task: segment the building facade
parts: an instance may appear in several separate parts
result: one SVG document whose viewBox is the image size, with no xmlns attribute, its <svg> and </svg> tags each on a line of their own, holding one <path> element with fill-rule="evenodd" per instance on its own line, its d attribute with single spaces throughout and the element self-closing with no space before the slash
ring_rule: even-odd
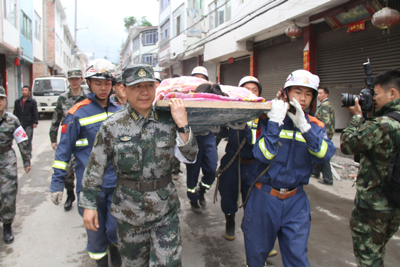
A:
<svg viewBox="0 0 400 267">
<path fill-rule="evenodd" d="M 341 107 L 341 93 L 359 94 L 361 89 L 365 87 L 363 63 L 370 59 L 374 75 L 391 68 L 400 68 L 400 25 L 391 28 L 389 34 L 373 26 L 371 22 L 372 15 L 386 5 L 386 1 L 377 0 L 226 0 L 160 0 L 160 24 L 159 63 L 167 74 L 189 75 L 190 68 L 195 65 L 202 65 L 211 70 L 211 80 L 222 84 L 237 85 L 242 76 L 253 75 L 259 79 L 263 87 L 263 97 L 269 100 L 273 99 L 284 83 L 288 75 L 294 70 L 304 68 L 318 75 L 321 80 L 320 86 L 330 89 L 330 101 L 333 105 L 336 115 L 336 129 L 342 129 L 346 127 L 350 117 L 348 111 Z M 286 29 L 293 24 L 302 30 L 298 38 L 290 38 L 285 33 Z M 388 7 L 400 11 L 400 1 L 388 0 Z M 200 19 L 193 19 L 194 14 L 200 14 Z"/>
</svg>

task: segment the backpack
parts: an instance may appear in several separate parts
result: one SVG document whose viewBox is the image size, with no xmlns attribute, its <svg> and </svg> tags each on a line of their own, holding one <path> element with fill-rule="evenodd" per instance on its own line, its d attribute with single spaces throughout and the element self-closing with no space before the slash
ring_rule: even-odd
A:
<svg viewBox="0 0 400 267">
<path fill-rule="evenodd" d="M 372 160 L 368 157 L 375 171 L 378 175 L 383 186 L 385 190 L 385 194 L 388 199 L 395 203 L 400 207 L 400 151 L 398 151 L 392 155 L 389 162 L 388 173 L 386 180 L 383 179 Z M 390 117 L 394 119 L 400 123 L 400 114 L 395 112 L 391 112 L 384 115 Z"/>
</svg>

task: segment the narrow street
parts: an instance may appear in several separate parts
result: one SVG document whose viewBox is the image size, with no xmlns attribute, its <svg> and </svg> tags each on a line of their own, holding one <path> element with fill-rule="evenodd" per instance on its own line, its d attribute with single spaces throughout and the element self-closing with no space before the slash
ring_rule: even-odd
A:
<svg viewBox="0 0 400 267">
<path fill-rule="evenodd" d="M 0 266 L 33 266 L 52 267 L 56 266 L 77 267 L 85 266 L 94 267 L 96 263 L 91 260 L 86 252 L 86 234 L 81 218 L 77 212 L 76 201 L 71 212 L 64 212 L 63 205 L 55 206 L 50 199 L 49 188 L 52 171 L 51 165 L 54 159 L 54 152 L 51 147 L 48 132 L 51 123 L 50 116 L 40 120 L 38 128 L 34 131 L 32 170 L 27 174 L 23 173 L 22 163 L 18 147 L 14 144 L 18 158 L 19 188 L 17 198 L 17 214 L 13 224 L 15 239 L 14 244 L 6 245 L 0 239 Z M 316 179 L 311 178 L 310 184 L 306 189 L 310 200 L 312 211 L 312 219 L 308 255 L 311 266 L 329 267 L 334 266 L 356 266 L 352 248 L 352 242 L 348 224 L 355 190 L 350 180 L 334 181 L 334 186 L 330 187 L 319 184 Z M 175 181 L 181 200 L 181 229 L 183 241 L 183 266 L 204 267 L 231 266 L 246 266 L 243 239 L 240 226 L 243 214 L 242 210 L 236 215 L 236 240 L 227 242 L 224 238 L 224 216 L 220 208 L 220 203 L 212 203 L 214 187 L 206 195 L 208 204 L 202 215 L 196 214 L 191 211 L 186 195 L 185 171 L 184 164 L 181 164 L 182 173 L 179 180 Z M 385 266 L 397 266 L 400 261 L 400 233 L 397 233 L 387 246 Z M 283 266 L 280 253 L 276 257 L 268 260 L 268 266 Z M 226 143 L 222 141 L 219 147 L 219 155 L 221 158 Z M 279 251 L 278 241 L 274 247 Z"/>
</svg>

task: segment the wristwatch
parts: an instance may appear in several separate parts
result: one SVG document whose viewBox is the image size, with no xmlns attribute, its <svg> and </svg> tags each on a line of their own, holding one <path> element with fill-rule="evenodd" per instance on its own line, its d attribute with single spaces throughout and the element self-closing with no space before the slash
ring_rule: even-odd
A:
<svg viewBox="0 0 400 267">
<path fill-rule="evenodd" d="M 177 127 L 177 131 L 180 133 L 186 133 L 190 132 L 190 129 L 189 124 L 187 124 L 182 127 Z"/>
</svg>

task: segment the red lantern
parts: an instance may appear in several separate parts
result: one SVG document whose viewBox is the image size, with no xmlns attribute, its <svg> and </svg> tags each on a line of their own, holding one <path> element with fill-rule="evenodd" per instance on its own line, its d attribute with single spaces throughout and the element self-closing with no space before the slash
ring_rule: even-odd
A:
<svg viewBox="0 0 400 267">
<path fill-rule="evenodd" d="M 372 24 L 376 27 L 385 30 L 387 29 L 389 32 L 390 27 L 392 27 L 398 24 L 400 19 L 400 15 L 398 11 L 390 8 L 386 7 L 381 10 L 376 12 L 373 16 L 372 19 Z"/>
<path fill-rule="evenodd" d="M 294 38 L 298 38 L 302 36 L 302 29 L 298 26 L 295 24 L 291 24 L 285 31 L 286 35 L 291 38 L 296 39 Z"/>
<path fill-rule="evenodd" d="M 14 60 L 14 62 L 15 66 L 19 66 L 20 64 L 20 59 L 16 57 Z"/>
</svg>

